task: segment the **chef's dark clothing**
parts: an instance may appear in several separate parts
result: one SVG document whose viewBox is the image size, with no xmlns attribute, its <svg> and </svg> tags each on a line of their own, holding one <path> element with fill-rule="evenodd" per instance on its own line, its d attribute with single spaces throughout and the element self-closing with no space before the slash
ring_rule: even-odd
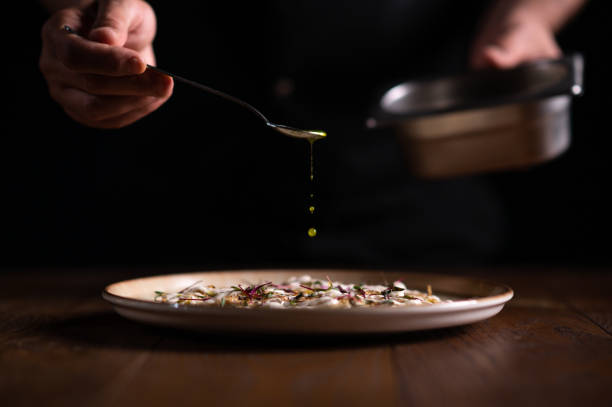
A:
<svg viewBox="0 0 612 407">
<path fill-rule="evenodd" d="M 338 2 L 310 1 L 217 2 L 181 2 L 151 1 L 159 19 L 155 48 L 159 66 L 233 94 L 256 106 L 273 122 L 328 131 L 328 138 L 315 144 L 315 183 L 309 184 L 308 143 L 284 137 L 266 128 L 255 115 L 231 103 L 176 82 L 173 97 L 155 113 L 122 130 L 91 130 L 65 120 L 66 132 L 76 132 L 89 143 L 81 163 L 88 170 L 78 176 L 68 175 L 67 193 L 53 200 L 65 209 L 56 212 L 56 232 L 39 241 L 59 262 L 71 257 L 93 263 L 194 263 L 202 265 L 391 265 L 450 264 L 481 261 L 495 254 L 503 239 L 503 218 L 500 206 L 483 178 L 474 177 L 432 181 L 415 179 L 408 171 L 401 145 L 390 130 L 367 130 L 363 124 L 377 96 L 388 85 L 404 80 L 465 69 L 469 43 L 487 1 L 403 1 L 399 0 Z M 309 238 L 305 232 L 313 225 L 320 232 L 316 239 Z M 308 214 L 311 191 L 314 195 L 315 215 Z"/>
</svg>

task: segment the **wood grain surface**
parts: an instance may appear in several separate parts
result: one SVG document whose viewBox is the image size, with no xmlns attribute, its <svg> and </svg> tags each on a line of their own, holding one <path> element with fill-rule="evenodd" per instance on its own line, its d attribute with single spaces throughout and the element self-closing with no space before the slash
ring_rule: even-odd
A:
<svg viewBox="0 0 612 407">
<path fill-rule="evenodd" d="M 523 269 L 457 270 L 448 273 L 486 278 L 513 286 L 516 296 L 500 314 L 484 322 L 458 328 L 389 335 L 311 336 L 209 335 L 144 326 L 118 317 L 99 295 L 103 287 L 110 282 L 146 275 L 164 273 L 168 270 L 114 270 L 92 269 L 9 270 L 0 271 L 0 404 L 10 406 L 129 406 L 306 405 L 357 405 L 518 406 L 609 405 L 612 386 L 612 274 L 606 270 Z"/>
</svg>

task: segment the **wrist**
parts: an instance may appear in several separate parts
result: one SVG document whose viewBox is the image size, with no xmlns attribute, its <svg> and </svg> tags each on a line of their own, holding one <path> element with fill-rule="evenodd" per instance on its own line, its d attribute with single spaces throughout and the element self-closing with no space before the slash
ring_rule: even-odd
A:
<svg viewBox="0 0 612 407">
<path fill-rule="evenodd" d="M 507 20 L 504 22 L 515 24 L 535 24 L 550 31 L 550 32 L 555 33 L 579 10 L 586 0 L 498 0 L 493 7 L 491 15 L 495 19 Z"/>
<path fill-rule="evenodd" d="M 513 11 L 506 16 L 505 21 L 502 25 L 507 27 L 518 26 L 537 26 L 549 32 L 550 32 L 553 36 L 556 30 L 555 26 L 551 20 L 540 13 L 534 12 L 528 8 L 522 8 Z"/>
</svg>

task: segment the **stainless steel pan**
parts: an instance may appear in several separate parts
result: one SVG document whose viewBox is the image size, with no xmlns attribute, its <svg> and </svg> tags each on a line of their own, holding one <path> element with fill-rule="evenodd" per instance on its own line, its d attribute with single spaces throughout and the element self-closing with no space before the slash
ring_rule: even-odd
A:
<svg viewBox="0 0 612 407">
<path fill-rule="evenodd" d="M 552 159 L 567 149 L 570 143 L 570 111 L 571 97 L 582 93 L 583 59 L 579 54 L 559 59 L 535 61 L 509 70 L 484 70 L 462 75 L 401 83 L 383 92 L 367 123 L 368 127 L 392 126 L 404 145 L 409 166 L 416 175 L 431 178 L 448 177 L 529 166 Z"/>
</svg>

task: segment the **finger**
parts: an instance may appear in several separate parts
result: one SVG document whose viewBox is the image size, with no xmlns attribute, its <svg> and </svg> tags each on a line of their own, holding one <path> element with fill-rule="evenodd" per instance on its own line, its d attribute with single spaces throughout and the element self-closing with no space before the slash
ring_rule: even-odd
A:
<svg viewBox="0 0 612 407">
<path fill-rule="evenodd" d="M 90 40 L 114 46 L 124 46 L 127 40 L 134 9 L 134 2 L 129 0 L 99 0 L 97 15 L 88 37 Z"/>
<path fill-rule="evenodd" d="M 141 108 L 135 109 L 122 115 L 94 123 L 93 126 L 98 128 L 109 129 L 114 129 L 124 127 L 137 121 L 158 109 L 168 99 L 159 99 L 154 102 Z"/>
<path fill-rule="evenodd" d="M 127 41 L 123 46 L 142 52 L 145 47 L 151 48 L 153 40 L 156 34 L 157 26 L 155 13 L 152 7 L 145 1 L 139 1 L 136 8 L 133 10 L 134 15 L 132 19 Z"/>
<path fill-rule="evenodd" d="M 557 58 L 561 56 L 562 52 L 560 48 L 553 37 L 549 36 L 550 37 L 543 37 L 539 43 L 537 47 L 531 47 L 524 55 L 524 61 L 533 60 L 543 58 Z"/>
<path fill-rule="evenodd" d="M 65 26 L 69 26 L 76 33 L 82 32 L 84 28 L 84 11 L 74 8 L 65 8 L 53 14 L 45 23 L 41 31 L 42 40 L 51 40 L 56 37 L 57 34 L 66 34 L 65 30 Z"/>
<path fill-rule="evenodd" d="M 554 38 L 551 33 L 536 27 L 530 27 L 529 29 L 515 30 L 500 38 L 496 42 L 496 46 L 491 48 L 486 51 L 486 58 L 490 61 L 491 65 L 500 68 L 512 68 L 522 63 L 544 58 L 555 58 L 560 56 L 561 52 Z"/>
<path fill-rule="evenodd" d="M 66 87 L 57 95 L 60 100 L 60 104 L 74 117 L 78 117 L 80 121 L 89 123 L 94 122 L 98 122 L 118 116 L 122 115 L 136 109 L 144 107 L 162 98 L 150 96 L 101 96 L 91 95 L 78 89 Z"/>
<path fill-rule="evenodd" d="M 492 67 L 500 69 L 507 69 L 512 67 L 516 65 L 520 59 L 520 54 L 508 50 L 497 45 L 491 45 L 484 48 L 482 52 L 481 62 L 483 66 L 488 67 Z"/>
<path fill-rule="evenodd" d="M 94 42 L 86 39 L 78 35 L 70 33 L 63 29 L 59 29 L 50 34 L 56 56 L 69 70 L 80 73 L 89 73 L 114 76 L 120 76 L 138 74 L 145 71 L 146 65 L 137 52 L 133 50 Z"/>
<path fill-rule="evenodd" d="M 169 97 L 172 92 L 173 86 L 173 81 L 171 77 L 149 70 L 140 75 L 133 75 L 121 77 L 111 77 L 103 75 L 89 74 L 81 74 L 68 78 L 58 79 L 68 86 L 80 89 L 92 95 L 125 96 L 146 96 Z"/>
</svg>

